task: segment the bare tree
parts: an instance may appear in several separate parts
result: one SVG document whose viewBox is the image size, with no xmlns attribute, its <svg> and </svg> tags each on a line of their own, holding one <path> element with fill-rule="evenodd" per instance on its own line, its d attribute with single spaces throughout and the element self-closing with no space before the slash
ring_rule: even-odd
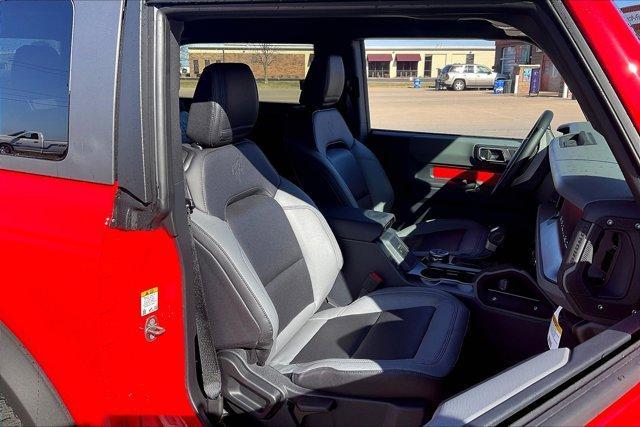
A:
<svg viewBox="0 0 640 427">
<path fill-rule="evenodd" d="M 254 46 L 255 52 L 252 57 L 252 61 L 262 66 L 263 72 L 263 76 L 265 84 L 267 84 L 269 79 L 268 73 L 269 67 L 273 64 L 276 59 L 277 54 L 272 44 L 265 43 L 261 43 Z"/>
</svg>

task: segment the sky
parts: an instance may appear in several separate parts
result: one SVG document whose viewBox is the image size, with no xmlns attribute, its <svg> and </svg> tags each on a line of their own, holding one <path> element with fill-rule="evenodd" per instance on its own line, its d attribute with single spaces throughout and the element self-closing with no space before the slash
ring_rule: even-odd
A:
<svg viewBox="0 0 640 427">
<path fill-rule="evenodd" d="M 640 0 L 614 0 L 614 3 L 620 8 L 633 5 L 640 4 Z"/>
</svg>

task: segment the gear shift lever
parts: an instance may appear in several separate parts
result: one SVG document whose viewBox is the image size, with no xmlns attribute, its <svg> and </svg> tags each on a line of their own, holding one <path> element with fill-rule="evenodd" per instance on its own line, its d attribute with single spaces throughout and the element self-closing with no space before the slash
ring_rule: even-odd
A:
<svg viewBox="0 0 640 427">
<path fill-rule="evenodd" d="M 506 237 L 506 233 L 504 227 L 500 226 L 496 226 L 491 229 L 488 234 L 486 244 L 485 246 L 488 251 L 495 252 L 504 242 Z"/>
<path fill-rule="evenodd" d="M 428 258 L 430 262 L 439 263 L 447 263 L 449 258 L 449 253 L 447 250 L 439 249 L 435 248 L 437 249 L 430 249 Z"/>
</svg>

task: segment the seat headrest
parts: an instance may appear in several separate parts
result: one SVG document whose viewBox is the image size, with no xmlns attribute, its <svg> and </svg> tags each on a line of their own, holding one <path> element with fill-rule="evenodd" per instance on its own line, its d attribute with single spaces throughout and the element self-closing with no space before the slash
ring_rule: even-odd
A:
<svg viewBox="0 0 640 427">
<path fill-rule="evenodd" d="M 345 80 L 345 75 L 343 62 L 341 57 L 337 55 L 330 55 L 326 56 L 316 56 L 313 60 L 302 86 L 302 91 L 300 97 L 300 103 L 305 106 L 310 107 L 325 107 L 335 105 L 339 100 L 343 92 Z"/>
<path fill-rule="evenodd" d="M 205 67 L 198 81 L 190 109 L 187 127 L 187 135 L 197 144 L 204 147 L 218 147 L 240 141 L 250 133 L 256 121 L 258 113 L 258 97 L 255 79 L 251 70 L 246 64 L 236 63 L 216 63 Z"/>
</svg>

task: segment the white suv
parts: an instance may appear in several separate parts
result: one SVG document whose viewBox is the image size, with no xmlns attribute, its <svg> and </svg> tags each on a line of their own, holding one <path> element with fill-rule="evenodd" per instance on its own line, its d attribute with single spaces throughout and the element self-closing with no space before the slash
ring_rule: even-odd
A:
<svg viewBox="0 0 640 427">
<path fill-rule="evenodd" d="M 472 87 L 475 88 L 493 88 L 495 80 L 505 79 L 505 77 L 493 71 L 489 68 L 483 65 L 467 64 L 453 64 L 443 67 L 436 80 L 436 89 L 444 88 L 459 91 Z"/>
</svg>

